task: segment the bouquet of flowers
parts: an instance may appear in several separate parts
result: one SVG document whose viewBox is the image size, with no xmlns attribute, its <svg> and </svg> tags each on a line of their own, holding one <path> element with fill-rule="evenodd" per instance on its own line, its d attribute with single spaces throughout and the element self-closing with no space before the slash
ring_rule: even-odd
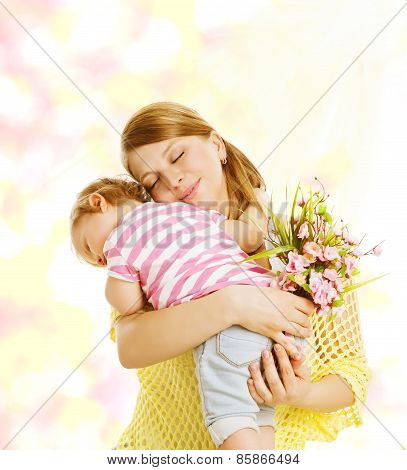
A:
<svg viewBox="0 0 407 470">
<path fill-rule="evenodd" d="M 381 275 L 363 282 L 354 283 L 353 278 L 359 274 L 358 265 L 362 256 L 371 255 L 379 256 L 382 250 L 379 244 L 364 253 L 360 248 L 360 241 L 350 234 L 346 225 L 337 226 L 327 209 L 325 191 L 321 182 L 322 192 L 309 190 L 309 197 L 304 197 L 300 185 L 298 185 L 291 208 L 290 218 L 286 220 L 274 213 L 271 202 L 268 210 L 273 221 L 274 229 L 267 237 L 273 248 L 245 258 L 242 262 L 253 259 L 276 256 L 284 263 L 284 269 L 275 273 L 270 273 L 274 278 L 275 286 L 303 297 L 309 298 L 317 306 L 316 313 L 320 315 L 325 315 L 331 313 L 331 319 L 341 315 L 345 309 L 344 294 L 382 277 L 387 274 Z M 297 202 L 299 191 L 301 191 L 301 197 Z"/>
</svg>

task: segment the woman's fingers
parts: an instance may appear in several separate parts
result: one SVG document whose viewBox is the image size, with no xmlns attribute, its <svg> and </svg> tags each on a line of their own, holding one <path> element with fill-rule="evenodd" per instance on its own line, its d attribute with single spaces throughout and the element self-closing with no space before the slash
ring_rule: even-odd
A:
<svg viewBox="0 0 407 470">
<path fill-rule="evenodd" d="M 310 337 L 313 335 L 313 331 L 311 326 L 311 324 L 309 328 L 305 328 L 295 323 L 290 322 L 287 326 L 286 332 L 289 333 L 294 336 L 300 336 L 304 338 Z"/>
<path fill-rule="evenodd" d="M 264 400 L 264 403 L 269 404 L 272 400 L 272 394 L 270 390 L 266 385 L 264 380 L 261 374 L 258 364 L 252 362 L 249 366 L 249 370 L 251 374 L 257 394 Z"/>
<path fill-rule="evenodd" d="M 302 327 L 306 329 L 311 327 L 311 323 L 309 318 L 306 314 L 301 311 L 300 311 L 295 307 L 290 313 L 288 320 L 293 323 L 297 324 Z"/>
<path fill-rule="evenodd" d="M 274 361 L 273 355 L 271 351 L 267 351 L 269 353 L 265 358 L 263 354 L 263 358 L 264 374 L 270 390 L 272 395 L 277 402 L 285 395 L 285 391 L 277 370 L 276 365 Z"/>
<path fill-rule="evenodd" d="M 296 297 L 296 303 L 295 308 L 300 311 L 306 314 L 306 315 L 310 315 L 312 314 L 314 309 L 315 309 L 315 304 L 309 299 L 302 297 L 298 296 L 294 296 Z"/>
<path fill-rule="evenodd" d="M 280 373 L 283 380 L 284 387 L 286 391 L 291 390 L 294 385 L 294 381 L 295 377 L 293 369 L 286 352 L 279 344 L 274 345 L 274 349 L 276 352 Z"/>
<path fill-rule="evenodd" d="M 253 398 L 256 402 L 261 404 L 264 403 L 264 399 L 257 393 L 254 384 L 253 379 L 248 379 L 248 384 L 249 390 Z"/>
<path fill-rule="evenodd" d="M 288 337 L 282 332 L 281 332 L 276 335 L 276 340 L 275 342 L 280 344 L 287 352 L 289 356 L 295 358 L 293 359 L 297 359 L 299 353 L 297 345 L 293 338 Z"/>
</svg>

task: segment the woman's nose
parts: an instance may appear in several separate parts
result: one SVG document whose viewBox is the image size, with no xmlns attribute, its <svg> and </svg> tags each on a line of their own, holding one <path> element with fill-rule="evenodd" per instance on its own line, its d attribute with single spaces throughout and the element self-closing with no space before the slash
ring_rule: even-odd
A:
<svg viewBox="0 0 407 470">
<path fill-rule="evenodd" d="M 178 173 L 174 175 L 168 175 L 168 179 L 170 186 L 171 190 L 172 189 L 179 187 L 183 182 L 183 175 L 182 175 L 179 173 Z"/>
</svg>

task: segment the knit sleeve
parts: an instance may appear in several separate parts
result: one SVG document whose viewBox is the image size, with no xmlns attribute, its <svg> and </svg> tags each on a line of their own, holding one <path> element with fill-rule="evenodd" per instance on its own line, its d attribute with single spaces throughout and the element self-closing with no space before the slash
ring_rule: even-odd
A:
<svg viewBox="0 0 407 470">
<path fill-rule="evenodd" d="M 321 412 L 283 405 L 276 408 L 276 420 L 279 424 L 276 434 L 276 448 L 287 449 L 294 449 L 303 448 L 307 440 L 315 440 L 329 442 L 335 440 L 342 429 L 351 426 L 359 426 L 363 424 L 362 415 L 372 372 L 367 363 L 364 350 L 360 326 L 359 307 L 356 290 L 346 293 L 344 297 L 346 308 L 341 317 L 337 317 L 333 322 L 326 316 L 313 315 L 310 319 L 315 337 L 307 339 L 306 364 L 309 368 L 312 382 L 316 382 L 328 374 L 335 374 L 342 378 L 352 390 L 355 396 L 354 403 L 350 406 L 331 412 Z"/>
</svg>

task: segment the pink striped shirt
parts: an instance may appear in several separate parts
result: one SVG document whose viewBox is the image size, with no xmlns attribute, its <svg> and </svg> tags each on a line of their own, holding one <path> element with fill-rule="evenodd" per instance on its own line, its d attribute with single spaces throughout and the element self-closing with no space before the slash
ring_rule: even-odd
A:
<svg viewBox="0 0 407 470">
<path fill-rule="evenodd" d="M 215 210 L 206 210 L 183 202 L 165 203 L 147 202 L 126 213 L 117 227 L 111 233 L 105 243 L 103 250 L 107 260 L 108 275 L 120 279 L 131 282 L 139 282 L 149 302 L 157 309 L 173 306 L 205 295 L 232 284 L 244 284 L 270 286 L 270 271 L 251 260 L 238 264 L 236 263 L 248 256 L 240 247 L 235 240 L 228 235 L 217 225 L 227 217 Z"/>
</svg>

